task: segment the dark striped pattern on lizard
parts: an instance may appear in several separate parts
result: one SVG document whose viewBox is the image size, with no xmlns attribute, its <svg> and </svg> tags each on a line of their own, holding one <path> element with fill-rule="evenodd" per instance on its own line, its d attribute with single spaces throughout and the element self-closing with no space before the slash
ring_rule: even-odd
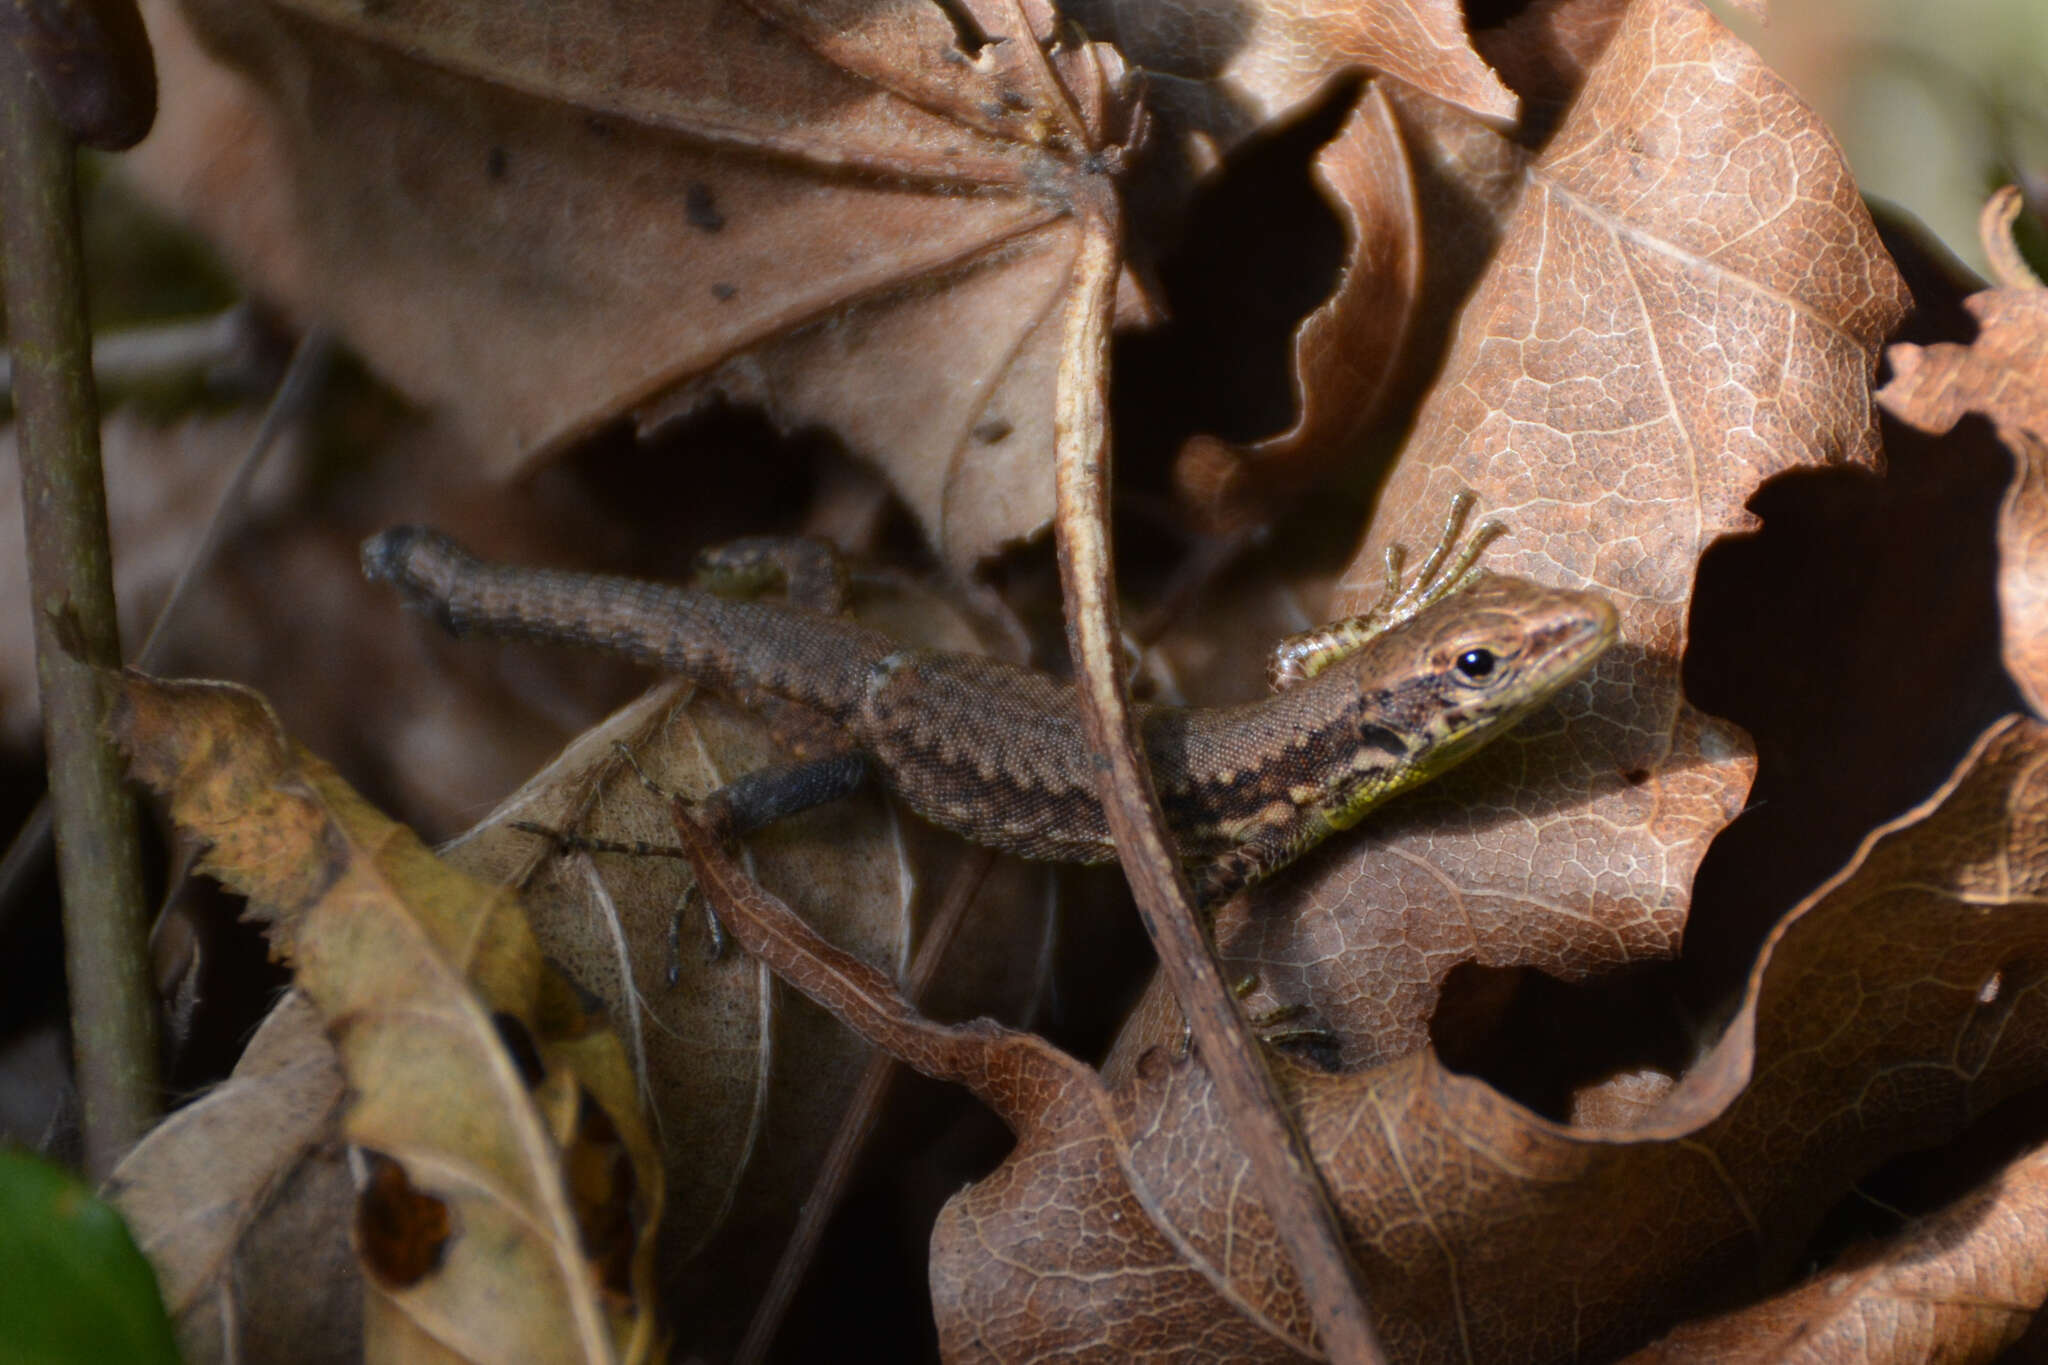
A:
<svg viewBox="0 0 2048 1365">
<path fill-rule="evenodd" d="M 821 715 L 915 811 L 967 839 L 1030 858 L 1101 863 L 1116 856 L 1097 794 L 1097 765 L 1082 733 L 1071 685 L 988 657 L 911 648 L 836 615 L 626 579 L 483 563 L 437 532 L 405 526 L 375 536 L 364 546 L 365 571 L 453 630 L 587 646 L 625 655 L 746 700 L 776 697 Z M 1140 730 L 1171 829 L 1204 903 L 1212 904 L 1288 863 L 1333 832 L 1354 826 L 1371 808 L 1456 764 L 1581 675 L 1615 639 L 1618 618 L 1604 598 L 1472 569 L 1475 547 L 1439 574 L 1464 511 L 1462 503 L 1420 583 L 1396 595 L 1404 608 L 1339 623 L 1312 638 L 1313 664 L 1285 676 L 1283 690 L 1254 702 L 1219 708 L 1141 707 Z"/>
</svg>

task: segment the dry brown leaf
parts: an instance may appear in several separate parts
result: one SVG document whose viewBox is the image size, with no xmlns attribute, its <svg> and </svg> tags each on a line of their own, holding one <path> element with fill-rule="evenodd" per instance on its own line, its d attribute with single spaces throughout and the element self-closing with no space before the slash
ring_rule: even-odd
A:
<svg viewBox="0 0 2048 1365">
<path fill-rule="evenodd" d="M 1264 5 L 1228 5 L 1179 0 L 1169 3 L 1084 0 L 1063 8 L 1082 24 L 1110 41 L 1147 74 L 1150 93 L 1168 135 L 1200 140 L 1205 149 L 1197 159 L 1210 162 L 1260 129 L 1301 110 L 1341 74 L 1359 71 L 1386 74 L 1484 117 L 1506 122 L 1516 113 L 1516 100 L 1472 48 L 1456 0 L 1408 0 L 1402 4 L 1346 6 L 1321 0 L 1286 0 Z"/>
<path fill-rule="evenodd" d="M 234 73 L 208 67 L 165 5 L 150 13 L 168 94 L 159 131 L 134 158 L 145 186 L 198 222 L 261 287 L 302 315 L 328 318 L 399 389 L 451 412 L 491 468 L 509 473 L 625 414 L 646 428 L 723 395 L 762 406 L 785 427 L 824 425 L 883 468 L 949 560 L 960 566 L 1043 526 L 1051 514 L 1051 394 L 1060 321 L 1076 239 L 1067 205 L 1115 169 L 1131 113 L 1115 51 L 1072 39 L 1043 2 L 962 4 L 958 26 L 927 0 L 856 6 L 729 2 L 560 7 L 512 20 L 493 9 L 294 2 L 259 6 L 192 0 L 185 12 Z"/>
<path fill-rule="evenodd" d="M 1972 344 L 1895 345 L 1887 352 L 1894 376 L 1877 395 L 1878 402 L 1902 421 L 1937 435 L 1949 432 L 1967 412 L 1988 416 L 2014 458 L 2014 474 L 2000 512 L 2001 564 L 1998 583 L 2007 669 L 2037 713 L 2048 711 L 2048 290 L 2035 281 L 2015 280 L 2009 287 L 1977 292 L 1963 302 L 1980 327 Z M 1987 237 L 2002 232 L 2005 251 L 2013 260 L 2010 214 L 1998 221 L 1999 200 L 1987 207 Z M 2012 210 L 2018 209 L 2018 196 L 2007 191 Z"/>
<path fill-rule="evenodd" d="M 513 819 L 606 839 L 673 845 L 667 806 L 649 794 L 613 746 L 626 744 L 643 772 L 666 789 L 701 797 L 730 779 L 783 760 L 767 725 L 731 704 L 671 681 L 586 733 L 478 826 L 442 850 L 450 862 L 485 880 L 519 888 L 545 954 L 617 1022 L 655 1121 L 669 1185 L 661 1250 L 682 1344 L 703 1350 L 735 1339 L 804 1200 L 866 1061 L 868 1048 L 808 1002 L 789 999 L 759 962 L 733 949 L 712 957 L 706 907 L 688 896 L 692 878 L 675 859 L 627 855 L 556 854 L 544 841 L 508 826 Z M 816 809 L 748 837 L 746 856 L 758 877 L 800 899 L 820 931 L 898 976 L 942 892 L 968 852 L 959 842 L 907 824 L 878 793 Z M 1021 1015 L 1043 986 L 1050 945 L 1043 873 L 1010 861 L 985 882 L 970 911 L 969 943 L 949 957 L 938 1009 Z M 962 646 L 961 626 L 926 594 L 896 595 L 924 618 L 920 636 Z"/>
<path fill-rule="evenodd" d="M 1682 930 L 1692 874 L 1709 841 L 1740 807 L 1754 768 L 1745 737 L 1686 704 L 1678 677 L 1694 565 L 1714 540 L 1754 524 L 1742 505 L 1762 480 L 1791 468 L 1877 457 L 1868 385 L 1878 342 L 1904 311 L 1905 296 L 1835 147 L 1813 114 L 1692 0 L 1650 0 L 1632 7 L 1559 133 L 1532 167 L 1507 239 L 1464 317 L 1446 370 L 1382 496 L 1380 513 L 1334 607 L 1354 611 L 1378 593 L 1385 545 L 1431 546 L 1454 489 L 1470 486 L 1511 531 L 1487 556 L 1491 567 L 1541 581 L 1600 588 L 1622 612 L 1622 641 L 1583 683 L 1471 764 L 1387 809 L 1359 836 L 1318 853 L 1219 927 L 1232 962 L 1261 976 L 1275 1004 L 1308 1004 L 1343 1036 L 1346 1065 L 1370 1065 L 1420 1048 L 1444 974 L 1461 961 L 1534 966 L 1566 978 L 1673 954 Z"/>
<path fill-rule="evenodd" d="M 153 1265 L 187 1362 L 291 1359 L 312 1362 L 347 1362 L 361 1359 L 360 1280 L 346 1234 L 354 1192 L 336 1135 L 345 1086 L 342 1072 L 310 1003 L 296 992 L 282 999 L 250 1042 L 230 1079 L 176 1112 L 150 1132 L 113 1173 L 108 1189 Z"/>
<path fill-rule="evenodd" d="M 294 745 L 257 694 L 227 684 L 161 683 L 134 674 L 119 683 L 112 724 L 140 778 L 168 794 L 174 821 L 209 844 L 200 865 L 251 901 L 331 1031 L 353 1091 L 344 1130 L 370 1167 L 356 1201 L 355 1245 L 366 1271 L 365 1335 L 370 1359 L 645 1360 L 656 1350 L 652 1313 L 653 1244 L 662 1178 L 623 1049 L 585 1016 L 569 988 L 546 967 L 516 899 L 443 866 L 407 831 L 372 811 L 322 763 Z"/>
<path fill-rule="evenodd" d="M 1422 224 L 1406 147 L 1383 81 L 1369 85 L 1335 136 L 1318 152 L 1312 168 L 1317 184 L 1339 216 L 1347 241 L 1344 261 L 1331 296 L 1307 316 L 1294 333 L 1295 418 L 1282 432 L 1239 446 L 1205 434 L 1191 439 L 1181 451 L 1175 476 L 1187 504 L 1212 527 L 1223 528 L 1263 520 L 1335 460 L 1350 452 L 1382 408 L 1420 302 L 1426 257 Z"/>
<path fill-rule="evenodd" d="M 1333 1077 L 1289 1070 L 1307 1130 L 1341 1195 L 1389 1353 L 1396 1360 L 1580 1358 L 1612 1351 L 1704 1295 L 1735 1288 L 1800 1248 L 1820 1211 L 1882 1157 L 1950 1137 L 1975 1113 L 2048 1074 L 2048 1015 L 2033 997 L 2041 939 L 2042 873 L 2026 861 L 2048 827 L 2047 732 L 2011 721 L 1986 738 L 1945 793 L 1873 839 L 1856 866 L 1785 924 L 1742 1018 L 1653 1129 L 1606 1135 L 1541 1123 L 1476 1081 L 1448 1074 L 1425 1053 L 1374 1072 Z M 1155 1051 L 1117 1098 L 1114 1122 L 1026 1132 L 1005 1170 L 955 1200 L 935 1237 L 934 1279 L 946 1338 L 962 1360 L 1068 1348 L 1102 1359 L 1199 1339 L 1219 1358 L 1287 1358 L 1304 1318 L 1237 1175 L 1201 1072 Z"/>
<path fill-rule="evenodd" d="M 1371 1072 L 1330 1075 L 1274 1060 L 1342 1207 L 1391 1359 L 1402 1360 L 1579 1358 L 1627 1349 L 1701 1299 L 1767 1285 L 1798 1256 L 1822 1211 L 1886 1157 L 1946 1140 L 1999 1100 L 2048 1079 L 2048 994 L 2039 989 L 2048 940 L 2048 868 L 2038 856 L 2048 829 L 2048 727 L 2011 717 L 1988 732 L 1934 798 L 1871 836 L 1850 866 L 1784 920 L 1754 975 L 1746 1003 L 1719 1044 L 1636 1129 L 1606 1132 L 1544 1123 L 1478 1081 L 1448 1073 L 1425 1052 Z M 948 1359 L 1292 1358 L 1308 1346 L 1308 1316 L 1199 1063 L 1167 1046 L 1150 1051 L 1117 1090 L 1035 1038 L 981 1022 L 947 1029 L 920 1020 L 877 973 L 823 942 L 698 833 L 691 838 L 700 871 L 750 953 L 921 1070 L 969 1085 L 1018 1129 L 1020 1145 L 1000 1170 L 954 1199 L 934 1235 L 933 1292 Z"/>
<path fill-rule="evenodd" d="M 1314 161 L 1313 176 L 1341 222 L 1346 241 L 1343 264 L 1331 295 L 1301 323 L 1294 340 L 1295 420 L 1283 431 L 1242 445 L 1203 435 L 1186 445 L 1176 477 L 1192 510 L 1218 529 L 1263 520 L 1351 447 L 1381 410 L 1412 325 L 1427 256 L 1406 149 L 1388 103 L 1385 81 L 1374 81 Z M 1251 135 L 1299 112 L 1347 71 L 1387 75 L 1470 113 L 1503 121 L 1515 115 L 1516 100 L 1472 50 L 1458 6 L 1445 0 L 1392 5 L 1331 6 L 1316 0 L 1249 6 L 1091 0 L 1067 9 L 1145 69 L 1162 139 L 1170 141 L 1195 172 L 1207 171 Z"/>
<path fill-rule="evenodd" d="M 2048 1293 L 2048 1257 L 2043 1254 L 2043 1230 L 2048 1227 L 2048 1149 L 2038 1149 L 2016 1161 L 1970 1196 L 1882 1243 L 1858 1249 L 1814 1279 L 1783 1295 L 1719 1317 L 1686 1324 L 1653 1346 L 1628 1357 L 1629 1365 L 1683 1365 L 1698 1363 L 1817 1365 L 1852 1359 L 1862 1365 L 1912 1365 L 1926 1361 L 1992 1361 L 2021 1337 Z"/>
</svg>

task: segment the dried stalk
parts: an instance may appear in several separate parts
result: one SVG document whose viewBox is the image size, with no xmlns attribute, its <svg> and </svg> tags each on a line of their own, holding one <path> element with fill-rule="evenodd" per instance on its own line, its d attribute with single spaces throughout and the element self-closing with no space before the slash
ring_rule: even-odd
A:
<svg viewBox="0 0 2048 1365">
<path fill-rule="evenodd" d="M 77 1081 L 82 1100 L 86 1170 L 103 1178 L 153 1121 L 158 1105 L 158 1023 L 146 953 L 146 925 L 133 800 L 122 787 L 122 764 L 101 728 L 103 705 L 94 666 L 118 667 L 120 661 L 78 232 L 75 149 L 15 43 L 0 41 L 0 223 L 4 223 L 4 285 L 15 381 L 20 460 L 40 693 L 62 894 Z"/>
<path fill-rule="evenodd" d="M 1092 745 L 1104 762 L 1101 799 L 1141 917 L 1250 1168 L 1258 1195 L 1299 1275 L 1324 1349 L 1332 1360 L 1351 1365 L 1381 1360 L 1362 1291 L 1326 1186 L 1242 1017 L 1192 909 L 1191 892 L 1165 831 L 1163 814 L 1139 745 L 1121 664 L 1113 563 L 1108 537 L 1107 331 L 1120 260 L 1116 208 L 1108 202 L 1077 214 L 1082 230 L 1057 381 L 1055 444 L 1059 560 L 1082 717 Z"/>
</svg>

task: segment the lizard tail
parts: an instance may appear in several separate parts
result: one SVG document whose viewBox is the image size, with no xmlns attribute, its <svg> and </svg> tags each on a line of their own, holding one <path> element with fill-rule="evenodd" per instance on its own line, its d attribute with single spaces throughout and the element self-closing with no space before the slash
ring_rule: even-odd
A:
<svg viewBox="0 0 2048 1365">
<path fill-rule="evenodd" d="M 843 724 L 859 710 L 872 666 L 898 648 L 889 638 L 840 618 L 764 602 L 736 601 L 695 590 L 610 576 L 489 563 L 477 558 L 438 530 L 402 525 L 369 538 L 361 548 L 365 577 L 396 588 L 410 608 L 425 612 L 456 636 L 473 633 L 595 648 L 617 653 L 739 696 L 762 691 L 812 708 Z"/>
</svg>

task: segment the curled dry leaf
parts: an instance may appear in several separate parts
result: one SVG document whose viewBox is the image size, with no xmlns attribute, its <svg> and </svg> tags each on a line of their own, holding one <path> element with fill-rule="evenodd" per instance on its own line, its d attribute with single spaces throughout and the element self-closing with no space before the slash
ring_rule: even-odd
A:
<svg viewBox="0 0 2048 1365">
<path fill-rule="evenodd" d="M 111 1175 L 109 1191 L 154 1267 L 186 1362 L 292 1359 L 340 1364 L 361 1360 L 360 1282 L 346 1234 L 354 1191 L 336 1135 L 344 1096 L 343 1074 L 311 1003 L 295 992 L 282 999 L 246 1047 L 232 1077 L 154 1128 Z"/>
<path fill-rule="evenodd" d="M 168 795 L 173 820 L 209 845 L 200 866 L 251 900 L 334 1039 L 352 1094 L 343 1129 L 371 1169 L 356 1202 L 355 1247 L 366 1271 L 365 1336 L 374 1359 L 431 1351 L 437 1359 L 599 1361 L 650 1359 L 656 1347 L 652 1308 L 653 1251 L 662 1175 L 623 1049 L 584 1014 L 571 989 L 545 963 L 515 897 L 456 872 L 354 795 L 326 765 L 294 745 L 257 694 L 225 683 L 164 683 L 133 674 L 119 681 L 111 723 L 139 778 Z"/>
<path fill-rule="evenodd" d="M 1454 5 L 1436 3 L 1332 8 L 1297 1 L 1242 11 L 1219 6 L 1083 4 L 1076 12 L 1147 71 L 1163 138 L 1186 137 L 1193 165 L 1204 168 L 1254 130 L 1295 112 L 1345 70 L 1378 72 L 1338 131 L 1316 154 L 1312 172 L 1347 238 L 1343 261 L 1330 295 L 1304 319 L 1294 335 L 1294 421 L 1282 431 L 1242 444 L 1204 433 L 1185 443 L 1174 475 L 1188 508 L 1216 529 L 1264 521 L 1322 472 L 1356 453 L 1373 426 L 1406 408 L 1439 362 L 1448 319 L 1474 282 L 1513 197 L 1499 195 L 1503 160 L 1519 172 L 1526 155 L 1506 129 L 1518 102 L 1466 39 L 1462 12 Z M 1533 6 L 1506 28 L 1480 34 L 1485 58 L 1548 109 L 1569 99 L 1620 16 L 1611 0 Z"/>
<path fill-rule="evenodd" d="M 1206 170 L 1253 134 L 1300 111 L 1346 72 L 1380 73 L 1474 115 L 1507 120 L 1517 102 L 1472 49 L 1458 5 L 1442 0 L 1396 5 L 1333 6 L 1314 0 L 1243 6 L 1083 0 L 1067 9 L 1145 70 L 1161 134 L 1196 172 Z M 1244 445 L 1199 435 L 1183 449 L 1175 476 L 1191 509 L 1216 528 L 1262 520 L 1355 443 L 1383 405 L 1414 316 L 1426 259 L 1413 175 L 1383 82 L 1375 80 L 1315 159 L 1313 174 L 1347 237 L 1343 263 L 1331 295 L 1300 324 L 1294 343 L 1295 418 L 1286 430 Z"/>
<path fill-rule="evenodd" d="M 1550 1124 L 1422 1053 L 1373 1071 L 1329 1075 L 1274 1060 L 1342 1210 L 1390 1357 L 1402 1361 L 1587 1357 L 1623 1350 L 1665 1327 L 1692 1302 L 1766 1284 L 1798 1256 L 1821 1213 L 1885 1157 L 1946 1140 L 1999 1100 L 2048 1079 L 2047 957 L 2048 727 L 2010 717 L 1985 734 L 1947 784 L 1921 807 L 1873 834 L 1851 864 L 1782 922 L 1724 1039 L 1636 1129 L 1605 1132 Z M 1158 1047 L 1115 1089 L 1041 1040 L 983 1022 L 948 1028 L 920 1019 L 879 974 L 822 941 L 789 908 L 762 892 L 698 827 L 679 820 L 703 882 L 749 951 L 855 1028 L 923 1071 L 968 1085 L 1018 1130 L 1019 1145 L 1000 1170 L 951 1201 L 934 1235 L 932 1280 L 943 1348 L 951 1361 L 1052 1357 L 1103 1360 L 1195 1351 L 1204 1359 L 1291 1359 L 1310 1349 L 1308 1315 L 1198 1060 Z"/>
<path fill-rule="evenodd" d="M 1824 1365 L 1848 1359 L 1868 1365 L 1910 1365 L 1931 1360 L 1992 1360 L 2019 1340 L 2048 1293 L 2048 1149 L 2037 1149 L 2011 1164 L 1977 1192 L 1882 1243 L 1858 1249 L 1811 1281 L 1758 1305 L 1683 1326 L 1658 1343 L 1628 1358 L 1628 1365 L 1745 1364 Z"/>
<path fill-rule="evenodd" d="M 1877 395 L 1878 402 L 1899 419 L 1936 435 L 1948 432 L 1968 412 L 1988 416 L 2014 458 L 2014 474 L 2001 509 L 1998 533 L 2001 553 L 1998 592 L 2005 623 L 2005 666 L 2036 713 L 2048 713 L 2048 290 L 2037 279 L 2013 278 L 2007 286 L 1974 294 L 1963 302 L 1981 329 L 1971 344 L 1895 345 L 1887 352 L 1894 376 Z M 2012 215 L 2019 207 L 2018 193 L 2006 189 L 1986 207 L 1986 247 L 1995 260 L 2019 260 L 2011 238 Z"/>
<path fill-rule="evenodd" d="M 728 1 L 555 6 L 511 19 L 494 7 L 190 1 L 182 11 L 231 72 L 200 58 L 168 5 L 151 6 L 152 29 L 166 72 L 163 130 L 137 156 L 143 183 L 197 221 L 259 285 L 303 315 L 326 317 L 400 389 L 453 413 L 491 467 L 509 473 L 624 415 L 647 427 L 721 396 L 762 406 L 787 427 L 823 425 L 880 466 L 956 567 L 1041 528 L 1051 516 L 1052 378 L 1077 233 L 1067 213 L 1075 197 L 1103 193 L 1133 129 L 1124 68 L 1113 49 L 1075 39 L 1044 1 L 801 5 Z"/>
<path fill-rule="evenodd" d="M 1503 572 L 1605 592 L 1622 612 L 1622 641 L 1582 684 L 1465 767 L 1376 816 L 1368 834 L 1322 852 L 1219 926 L 1229 956 L 1264 980 L 1279 1003 L 1312 1004 L 1343 1037 L 1346 1064 L 1370 1064 L 1416 1050 L 1445 974 L 1461 961 L 1534 966 L 1567 978 L 1675 952 L 1693 873 L 1710 839 L 1740 808 L 1754 769 L 1745 737 L 1687 705 L 1678 680 L 1694 566 L 1712 541 L 1753 524 L 1742 504 L 1765 478 L 1798 467 L 1877 458 L 1868 384 L 1880 339 L 1902 314 L 1906 297 L 1834 145 L 1813 114 L 1693 0 L 1646 0 L 1631 7 L 1558 134 L 1532 166 L 1505 242 L 1463 318 L 1447 368 L 1382 496 L 1381 513 L 1338 595 L 1337 610 L 1357 610 L 1378 593 L 1386 545 L 1432 546 L 1453 491 L 1469 486 L 1510 528 L 1487 562 Z"/>
<path fill-rule="evenodd" d="M 1240 446 L 1206 434 L 1193 437 L 1181 450 L 1174 475 L 1187 506 L 1215 528 L 1263 520 L 1333 461 L 1351 452 L 1382 407 L 1422 296 L 1424 272 L 1423 226 L 1406 147 L 1383 81 L 1368 86 L 1338 132 L 1317 154 L 1312 173 L 1339 218 L 1348 243 L 1333 293 L 1301 322 L 1294 339 L 1295 420 L 1283 431 Z"/>
</svg>

